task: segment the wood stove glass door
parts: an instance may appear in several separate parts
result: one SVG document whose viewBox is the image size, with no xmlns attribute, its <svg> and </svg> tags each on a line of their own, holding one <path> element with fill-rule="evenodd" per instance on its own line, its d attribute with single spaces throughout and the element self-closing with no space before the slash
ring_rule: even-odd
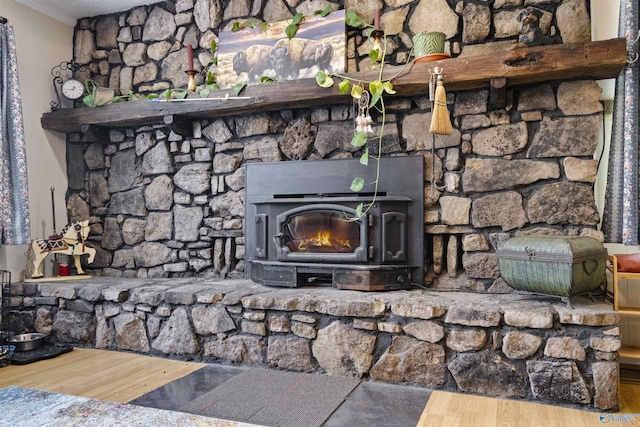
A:
<svg viewBox="0 0 640 427">
<path fill-rule="evenodd" d="M 278 259 L 283 260 L 317 262 L 331 261 L 336 262 L 343 262 L 366 261 L 367 233 L 366 225 L 360 220 L 354 222 L 355 210 L 343 206 L 325 205 L 310 205 L 293 209 L 278 216 L 278 233 L 274 239 L 277 249 Z"/>
</svg>

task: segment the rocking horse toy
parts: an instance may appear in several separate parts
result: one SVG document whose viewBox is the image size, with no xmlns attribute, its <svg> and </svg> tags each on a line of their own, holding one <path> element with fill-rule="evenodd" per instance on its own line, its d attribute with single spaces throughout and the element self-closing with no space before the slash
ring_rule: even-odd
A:
<svg viewBox="0 0 640 427">
<path fill-rule="evenodd" d="M 89 233 L 88 219 L 83 221 L 75 221 L 64 227 L 60 234 L 52 236 L 48 239 L 36 239 L 32 241 L 31 246 L 35 256 L 33 262 L 33 279 L 43 277 L 43 267 L 42 262 L 50 253 L 63 254 L 73 256 L 75 264 L 78 274 L 84 274 L 81 264 L 80 257 L 85 254 L 89 254 L 88 263 L 93 263 L 96 254 L 96 250 L 85 245 L 85 241 Z"/>
</svg>

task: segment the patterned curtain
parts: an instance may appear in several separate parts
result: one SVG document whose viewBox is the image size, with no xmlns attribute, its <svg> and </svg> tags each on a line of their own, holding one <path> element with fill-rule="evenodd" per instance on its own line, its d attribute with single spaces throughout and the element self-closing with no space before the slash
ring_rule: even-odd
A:
<svg viewBox="0 0 640 427">
<path fill-rule="evenodd" d="M 639 245 L 639 196 L 638 192 L 639 168 L 639 136 L 638 132 L 639 120 L 638 76 L 639 62 L 637 56 L 639 51 L 637 39 L 639 28 L 638 0 L 620 0 L 619 37 L 627 37 L 627 48 L 629 55 L 629 62 L 618 77 L 616 83 L 616 93 L 614 102 L 613 123 L 609 160 L 605 209 L 602 229 L 605 234 L 605 241 L 611 243 L 622 243 L 626 245 Z"/>
<path fill-rule="evenodd" d="M 15 39 L 12 26 L 5 24 L 0 24 L 0 234 L 0 243 L 8 245 L 27 244 L 30 237 L 30 226 L 28 202 L 27 171 L 26 152 L 20 92 L 19 87 Z"/>
</svg>

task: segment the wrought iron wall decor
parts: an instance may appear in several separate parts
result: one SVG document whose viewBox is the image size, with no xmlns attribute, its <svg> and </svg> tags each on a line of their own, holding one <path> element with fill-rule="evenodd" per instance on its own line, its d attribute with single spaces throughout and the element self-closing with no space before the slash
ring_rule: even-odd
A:
<svg viewBox="0 0 640 427">
<path fill-rule="evenodd" d="M 61 89 L 62 86 L 65 81 L 74 77 L 77 72 L 85 72 L 89 70 L 85 65 L 79 66 L 73 62 L 69 61 L 63 61 L 58 65 L 54 66 L 51 70 L 52 81 L 56 98 L 50 103 L 51 111 L 55 111 L 62 108 Z"/>
</svg>

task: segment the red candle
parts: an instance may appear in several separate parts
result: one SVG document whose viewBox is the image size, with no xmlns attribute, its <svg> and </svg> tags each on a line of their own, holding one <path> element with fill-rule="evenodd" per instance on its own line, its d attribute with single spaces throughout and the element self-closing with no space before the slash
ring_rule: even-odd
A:
<svg viewBox="0 0 640 427">
<path fill-rule="evenodd" d="M 188 68 L 189 70 L 193 70 L 194 69 L 193 64 L 193 49 L 190 43 L 187 45 L 188 61 Z"/>
<path fill-rule="evenodd" d="M 374 24 L 375 30 L 380 30 L 380 10 L 376 10 L 375 12 L 374 19 Z"/>
</svg>

